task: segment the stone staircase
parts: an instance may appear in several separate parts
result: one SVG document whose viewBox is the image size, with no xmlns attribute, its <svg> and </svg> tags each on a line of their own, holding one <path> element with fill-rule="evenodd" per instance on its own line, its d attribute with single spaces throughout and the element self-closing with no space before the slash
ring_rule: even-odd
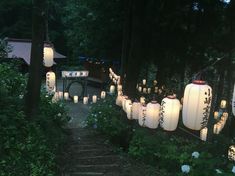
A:
<svg viewBox="0 0 235 176">
<path fill-rule="evenodd" d="M 79 128 L 74 129 L 70 129 L 71 134 L 63 152 L 64 153 L 62 167 L 62 176 L 98 176 L 102 175 L 109 176 L 116 176 L 121 175 L 120 172 L 121 157 L 116 153 L 113 150 L 112 146 L 109 146 L 106 142 L 104 136 L 101 136 L 91 129 Z"/>
</svg>

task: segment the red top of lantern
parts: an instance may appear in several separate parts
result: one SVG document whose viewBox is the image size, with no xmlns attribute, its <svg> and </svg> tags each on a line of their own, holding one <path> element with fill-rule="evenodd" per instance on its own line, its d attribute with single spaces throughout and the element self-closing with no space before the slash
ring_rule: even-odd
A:
<svg viewBox="0 0 235 176">
<path fill-rule="evenodd" d="M 170 95 L 166 97 L 170 99 L 175 99 L 177 97 L 174 95 Z"/>
<path fill-rule="evenodd" d="M 193 84 L 204 85 L 205 83 L 205 81 L 201 80 L 193 80 Z"/>
</svg>

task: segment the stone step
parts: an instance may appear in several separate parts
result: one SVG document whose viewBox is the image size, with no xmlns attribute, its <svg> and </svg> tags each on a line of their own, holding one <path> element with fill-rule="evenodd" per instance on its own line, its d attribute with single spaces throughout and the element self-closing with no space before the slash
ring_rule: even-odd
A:
<svg viewBox="0 0 235 176">
<path fill-rule="evenodd" d="M 104 150 L 108 147 L 101 145 L 95 144 L 85 145 L 87 144 L 84 145 L 80 144 L 82 145 L 76 144 L 74 145 L 72 145 L 68 146 L 68 150 L 67 148 L 68 152 L 70 150 L 74 151 L 77 150 L 77 151 L 82 150 L 97 149 Z"/>
<path fill-rule="evenodd" d="M 112 164 L 120 162 L 120 158 L 116 155 L 108 155 L 106 156 L 99 156 L 85 157 L 73 156 L 70 158 L 72 162 L 72 163 L 76 163 L 78 165 L 92 165 L 99 164 L 97 165 L 102 164 Z"/>
<path fill-rule="evenodd" d="M 120 168 L 118 164 L 101 164 L 97 165 L 95 164 L 93 165 L 76 165 L 72 168 L 69 170 L 72 172 L 76 171 L 83 172 L 96 172 L 105 173 L 110 172 L 119 171 Z"/>
<path fill-rule="evenodd" d="M 97 156 L 102 155 L 104 156 L 113 154 L 113 151 L 110 149 L 105 149 L 107 150 L 101 149 L 86 149 L 82 150 L 75 150 L 73 151 L 73 155 L 75 155 L 79 157 L 86 157 Z"/>
<path fill-rule="evenodd" d="M 104 175 L 104 173 L 96 172 L 73 172 L 68 175 L 70 176 L 99 176 Z"/>
</svg>

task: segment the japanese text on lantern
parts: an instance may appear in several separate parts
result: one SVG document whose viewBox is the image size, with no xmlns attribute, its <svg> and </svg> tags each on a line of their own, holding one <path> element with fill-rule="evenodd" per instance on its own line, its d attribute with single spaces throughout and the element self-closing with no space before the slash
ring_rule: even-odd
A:
<svg viewBox="0 0 235 176">
<path fill-rule="evenodd" d="M 204 103 L 205 107 L 203 109 L 204 113 L 203 111 L 203 119 L 201 125 L 202 129 L 203 128 L 207 126 L 207 124 L 209 117 L 210 110 L 210 106 L 212 99 L 211 91 L 212 90 L 208 89 L 208 92 L 205 92 L 205 96 Z"/>
</svg>

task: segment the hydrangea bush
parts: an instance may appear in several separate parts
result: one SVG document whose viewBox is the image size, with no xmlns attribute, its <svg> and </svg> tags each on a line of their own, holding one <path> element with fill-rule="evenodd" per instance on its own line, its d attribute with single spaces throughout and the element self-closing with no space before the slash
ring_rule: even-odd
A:
<svg viewBox="0 0 235 176">
<path fill-rule="evenodd" d="M 42 91 L 41 95 L 40 110 L 36 117 L 35 117 L 29 121 L 25 118 L 24 109 L 24 98 L 26 87 L 26 77 L 18 72 L 15 66 L 16 65 L 0 64 L 0 107 L 0 135 L 1 133 L 0 142 L 0 176 L 24 176 L 29 175 L 36 176 L 51 175 L 56 175 L 57 170 L 56 161 L 56 154 L 64 139 L 63 129 L 62 127 L 67 123 L 68 119 L 67 112 L 63 105 L 60 102 L 56 103 L 51 103 L 51 97 L 46 96 Z"/>
<path fill-rule="evenodd" d="M 120 144 L 123 141 L 128 142 L 127 147 L 128 155 L 138 160 L 150 165 L 161 173 L 161 175 L 177 176 L 185 176 L 183 175 L 196 176 L 235 175 L 235 168 L 232 162 L 227 159 L 227 153 L 230 142 L 230 140 L 221 135 L 215 136 L 212 142 L 203 142 L 180 131 L 172 132 L 165 132 L 160 129 L 154 130 L 140 127 L 137 122 L 128 120 L 125 114 L 120 107 L 116 106 L 112 97 L 107 98 L 109 99 L 99 101 L 99 102 L 91 107 L 91 112 L 88 118 L 88 125 L 93 128 L 94 128 L 112 138 L 118 138 Z"/>
</svg>

